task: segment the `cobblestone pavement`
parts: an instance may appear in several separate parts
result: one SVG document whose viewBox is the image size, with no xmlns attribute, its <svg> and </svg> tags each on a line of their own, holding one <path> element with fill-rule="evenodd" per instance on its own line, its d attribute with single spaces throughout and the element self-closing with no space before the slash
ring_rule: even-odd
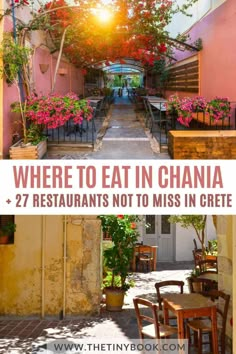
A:
<svg viewBox="0 0 236 354">
<path fill-rule="evenodd" d="M 133 306 L 133 297 L 138 296 L 146 298 L 154 301 L 156 300 L 154 283 L 161 280 L 175 279 L 186 280 L 186 276 L 193 267 L 192 263 L 176 263 L 172 265 L 168 264 L 168 269 L 166 264 L 158 264 L 158 271 L 147 273 L 134 273 L 135 286 L 129 290 L 125 299 L 125 304 L 122 312 L 107 312 L 102 302 L 101 304 L 101 310 L 99 315 L 92 317 L 84 317 L 68 318 L 61 320 L 57 318 L 51 318 L 42 320 L 33 318 L 16 319 L 0 317 L 0 353 L 13 354 L 25 354 L 32 353 L 32 347 L 42 348 L 34 353 L 51 353 L 43 348 L 45 344 L 53 341 L 62 339 L 71 342 L 77 339 L 91 337 L 95 339 L 102 338 L 108 342 L 116 340 L 120 342 L 128 343 L 133 339 L 138 338 L 136 318 Z M 188 291 L 186 283 L 185 291 Z"/>
</svg>

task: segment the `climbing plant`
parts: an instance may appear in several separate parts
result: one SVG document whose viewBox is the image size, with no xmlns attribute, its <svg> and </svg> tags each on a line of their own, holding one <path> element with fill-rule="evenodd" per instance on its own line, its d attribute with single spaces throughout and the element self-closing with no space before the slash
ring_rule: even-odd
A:
<svg viewBox="0 0 236 354">
<path fill-rule="evenodd" d="M 140 62 L 147 67 L 153 66 L 158 61 L 171 56 L 173 47 L 178 47 L 185 44 L 189 50 L 194 47 L 186 43 L 187 39 L 182 37 L 170 38 L 167 28 L 175 14 L 179 12 L 187 14 L 188 9 L 198 0 L 185 0 L 180 7 L 176 1 L 164 0 L 114 0 L 110 1 L 80 0 L 54 0 L 47 2 L 39 2 L 40 6 L 36 9 L 33 0 L 11 0 L 10 4 L 1 17 L 12 15 L 14 19 L 16 9 L 21 8 L 27 12 L 26 21 L 22 18 L 13 20 L 13 29 L 15 36 L 17 33 L 16 43 L 22 47 L 25 47 L 27 37 L 29 37 L 32 31 L 40 29 L 48 33 L 51 53 L 58 51 L 57 61 L 52 84 L 52 93 L 54 90 L 59 66 L 62 55 L 66 56 L 71 63 L 80 68 L 95 67 L 103 61 L 107 66 L 114 62 L 126 63 L 124 59 L 129 58 Z M 23 70 L 24 81 L 27 82 L 27 71 Z M 28 86 L 28 91 L 34 89 Z"/>
<path fill-rule="evenodd" d="M 171 21 L 174 14 L 178 12 L 186 13 L 190 6 L 198 0 L 186 0 L 182 6 L 178 6 L 176 1 L 164 0 L 147 0 L 143 1 L 131 0 L 114 0 L 110 2 L 96 1 L 77 0 L 73 2 L 64 0 L 53 0 L 44 4 L 43 2 L 38 11 L 32 11 L 32 17 L 28 23 L 18 22 L 18 32 L 23 43 L 27 32 L 40 28 L 49 32 L 53 39 L 53 43 L 56 51 L 63 47 L 63 52 L 73 64 L 80 66 L 88 66 L 93 65 L 103 60 L 108 64 L 126 57 L 141 61 L 144 64 L 153 66 L 155 62 L 167 54 L 171 47 L 179 44 L 179 39 L 170 38 L 166 28 Z M 28 6 L 28 1 L 24 0 L 11 0 L 16 4 L 13 6 Z"/>
<path fill-rule="evenodd" d="M 30 59 L 31 49 L 20 45 L 13 40 L 10 33 L 5 33 L 4 38 L 0 47 L 0 56 L 2 60 L 3 64 L 0 68 L 0 74 L 6 78 L 6 82 L 11 85 L 19 80 L 18 75 L 26 65 L 28 65 Z"/>
<path fill-rule="evenodd" d="M 5 33 L 3 40 L 0 47 L 0 56 L 2 60 L 2 65 L 0 68 L 0 73 L 1 77 L 5 77 L 6 81 L 9 85 L 14 85 L 17 89 L 19 101 L 19 111 L 21 115 L 21 118 L 23 133 L 26 141 L 27 139 L 27 122 L 25 114 L 25 105 L 23 101 L 22 93 L 21 88 L 21 83 L 28 85 L 29 79 L 27 76 L 27 82 L 22 79 L 23 73 L 25 73 L 24 77 L 26 77 L 28 72 L 27 67 L 30 61 L 31 49 L 20 45 L 16 42 L 12 38 L 10 33 Z"/>
</svg>

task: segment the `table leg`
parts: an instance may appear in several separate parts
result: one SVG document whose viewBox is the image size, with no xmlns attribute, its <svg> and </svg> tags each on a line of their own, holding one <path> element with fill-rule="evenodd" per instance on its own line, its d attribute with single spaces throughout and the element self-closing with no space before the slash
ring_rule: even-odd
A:
<svg viewBox="0 0 236 354">
<path fill-rule="evenodd" d="M 212 336 L 213 352 L 214 354 L 218 354 L 218 344 L 217 327 L 217 317 L 216 308 L 214 307 L 211 312 L 212 324 Z"/>
<path fill-rule="evenodd" d="M 183 345 L 184 341 L 182 340 L 185 338 L 184 323 L 183 313 L 180 311 L 178 311 L 177 314 L 177 319 L 178 335 L 178 340 L 180 347 L 179 352 L 180 354 L 184 354 L 185 352 L 185 350 L 180 348 L 184 348 Z"/>
<path fill-rule="evenodd" d="M 132 265 L 131 264 L 132 270 L 134 273 L 136 270 L 136 251 L 134 248 L 133 252 Z"/>
<path fill-rule="evenodd" d="M 152 248 L 152 258 L 153 256 L 152 269 L 154 271 L 156 271 L 157 255 L 157 248 L 155 247 L 156 248 Z"/>
<path fill-rule="evenodd" d="M 164 301 L 163 308 L 164 322 L 164 323 L 168 325 L 169 323 L 169 313 L 168 308 L 165 304 L 165 303 Z"/>
</svg>

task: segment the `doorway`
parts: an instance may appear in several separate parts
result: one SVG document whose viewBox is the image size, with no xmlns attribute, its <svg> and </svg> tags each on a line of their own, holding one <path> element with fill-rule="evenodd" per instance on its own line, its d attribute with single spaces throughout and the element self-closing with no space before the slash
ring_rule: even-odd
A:
<svg viewBox="0 0 236 354">
<path fill-rule="evenodd" d="M 161 262 L 173 262 L 175 259 L 174 255 L 175 245 L 175 237 L 173 224 L 169 223 L 168 219 L 170 215 L 145 215 L 145 223 L 150 226 L 144 230 L 143 239 L 144 244 L 154 246 L 158 246 L 157 256 L 157 260 Z"/>
</svg>

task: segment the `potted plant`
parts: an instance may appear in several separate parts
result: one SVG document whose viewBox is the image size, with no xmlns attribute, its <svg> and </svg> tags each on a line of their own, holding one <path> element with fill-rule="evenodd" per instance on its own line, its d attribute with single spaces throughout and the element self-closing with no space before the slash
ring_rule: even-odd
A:
<svg viewBox="0 0 236 354">
<path fill-rule="evenodd" d="M 26 114 L 26 102 L 24 98 L 24 95 L 30 92 L 30 80 L 25 80 L 25 78 L 29 76 L 24 74 L 28 72 L 28 67 L 32 50 L 20 44 L 13 40 L 10 33 L 5 34 L 5 35 L 0 48 L 0 53 L 3 63 L 3 65 L 0 71 L 1 76 L 4 77 L 9 86 L 13 85 L 16 87 L 18 94 L 18 102 L 11 105 L 11 111 L 19 113 L 22 129 L 23 139 L 13 145 L 10 149 L 10 158 L 19 159 L 32 159 L 41 158 L 46 152 L 46 137 L 41 134 L 41 138 L 39 142 L 39 132 L 35 135 L 35 129 L 28 122 Z M 21 135 L 18 132 L 17 137 Z"/>
<path fill-rule="evenodd" d="M 23 86 L 28 90 L 30 85 L 29 82 L 21 82 L 22 78 L 22 72 L 27 72 L 27 67 L 29 63 L 32 50 L 28 48 L 17 43 L 12 37 L 11 33 L 6 32 L 2 41 L 0 49 L 0 55 L 3 64 L 0 69 L 0 74 L 6 81 L 9 86 L 14 85 L 17 90 L 19 101 L 19 111 L 21 115 L 21 119 L 23 134 L 26 143 L 27 123 L 24 115 L 23 92 Z"/>
<path fill-rule="evenodd" d="M 177 121 L 181 124 L 187 127 L 189 127 L 192 120 L 192 119 L 200 114 L 204 114 L 204 110 L 205 111 L 207 106 L 207 102 L 205 98 L 200 96 L 190 97 L 185 97 L 181 99 L 177 95 L 173 95 L 169 97 L 167 104 L 167 110 L 169 110 L 171 114 L 177 116 Z"/>
<path fill-rule="evenodd" d="M 191 279 L 194 278 L 196 278 L 200 276 L 200 272 L 199 268 L 194 268 L 189 274 L 187 278 L 188 286 L 189 286 L 189 290 L 191 293 L 191 287 L 190 283 L 192 284 L 193 291 L 197 293 L 201 292 L 202 290 L 202 283 L 200 282 L 194 282 L 194 281 L 191 283 Z"/>
<path fill-rule="evenodd" d="M 8 222 L 8 223 L 2 226 L 0 230 L 0 244 L 7 244 L 9 241 L 9 236 L 10 236 L 15 232 L 16 228 L 16 224 L 12 223 L 13 222 Z"/>
<path fill-rule="evenodd" d="M 218 244 L 217 239 L 212 239 L 214 240 L 209 240 L 208 242 L 208 246 L 206 250 L 205 259 L 208 260 L 212 260 L 217 262 L 218 250 Z"/>
<path fill-rule="evenodd" d="M 217 256 L 218 254 L 218 243 L 217 239 L 212 239 L 214 240 L 209 240 L 208 243 L 208 248 L 209 254 L 211 254 L 213 256 Z"/>
<path fill-rule="evenodd" d="M 215 97 L 214 99 L 208 102 L 206 109 L 209 114 L 211 120 L 217 122 L 220 120 L 222 121 L 223 120 L 230 118 L 230 109 L 231 109 L 229 100 L 227 99 L 229 98 Z"/>
<path fill-rule="evenodd" d="M 171 95 L 168 100 L 167 105 L 167 109 L 170 113 L 170 114 L 175 116 L 180 124 L 188 128 L 193 118 L 203 123 L 205 122 L 209 124 L 217 124 L 217 122 L 230 118 L 230 103 L 227 98 L 223 98 L 217 97 L 212 100 L 208 101 L 203 97 L 199 96 L 179 98 L 178 95 Z"/>
<path fill-rule="evenodd" d="M 106 296 L 106 309 L 110 311 L 121 311 L 123 304 L 125 292 L 129 289 L 132 284 L 129 278 L 130 265 L 133 258 L 134 247 L 137 241 L 138 233 L 136 226 L 136 222 L 140 219 L 135 215 L 101 215 L 99 217 L 101 221 L 102 231 L 107 232 L 111 236 L 112 242 L 112 246 L 104 250 L 104 262 L 109 271 L 106 281 L 104 289 Z"/>
</svg>

